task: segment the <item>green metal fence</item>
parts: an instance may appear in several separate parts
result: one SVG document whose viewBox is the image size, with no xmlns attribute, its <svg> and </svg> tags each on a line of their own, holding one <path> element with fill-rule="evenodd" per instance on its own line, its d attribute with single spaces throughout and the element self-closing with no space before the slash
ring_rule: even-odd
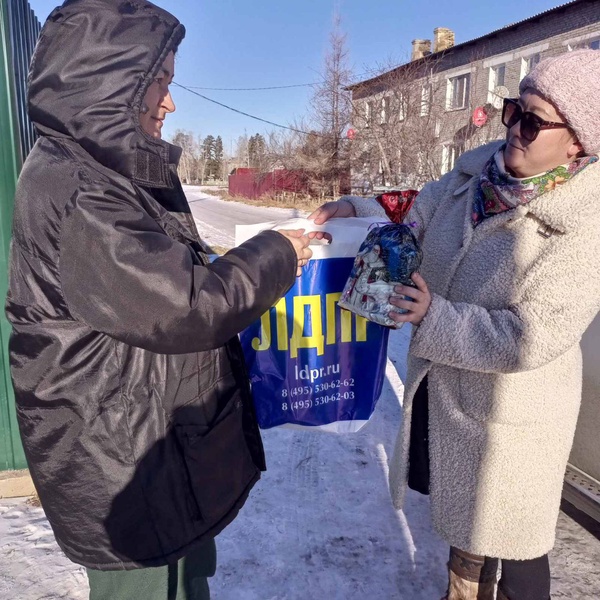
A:
<svg viewBox="0 0 600 600">
<path fill-rule="evenodd" d="M 0 347 L 0 470 L 26 468 L 26 462 L 20 442 L 14 409 L 14 400 L 10 378 L 7 345 L 10 327 L 5 318 L 3 310 L 7 288 L 7 273 L 12 217 L 13 201 L 17 177 L 23 161 L 35 141 L 34 131 L 28 120 L 26 112 L 26 81 L 29 64 L 40 29 L 40 24 L 26 0 L 0 0 Z"/>
</svg>

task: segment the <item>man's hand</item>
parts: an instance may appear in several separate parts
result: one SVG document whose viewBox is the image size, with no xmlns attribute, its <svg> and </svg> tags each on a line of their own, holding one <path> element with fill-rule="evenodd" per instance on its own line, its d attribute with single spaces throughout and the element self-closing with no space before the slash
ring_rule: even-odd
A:
<svg viewBox="0 0 600 600">
<path fill-rule="evenodd" d="M 296 252 L 298 260 L 298 265 L 296 275 L 300 276 L 302 272 L 302 267 L 306 265 L 313 254 L 311 249 L 309 247 L 310 240 L 316 237 L 322 237 L 322 232 L 312 232 L 308 234 L 304 234 L 305 229 L 297 229 L 293 230 L 278 230 L 278 233 L 286 237 L 292 244 Z"/>
<path fill-rule="evenodd" d="M 408 310 L 409 312 L 402 314 L 390 310 L 389 317 L 399 323 L 409 322 L 415 325 L 419 325 L 426 314 L 431 303 L 431 296 L 426 283 L 422 276 L 418 273 L 414 273 L 411 278 L 417 287 L 405 286 L 401 285 L 395 286 L 394 292 L 400 296 L 391 296 L 389 302 L 396 307 Z M 412 300 L 405 300 L 402 295 L 412 299 Z"/>
<path fill-rule="evenodd" d="M 337 201 L 325 203 L 308 216 L 308 219 L 314 220 L 315 224 L 322 224 L 331 218 L 356 217 L 356 212 L 352 203 L 346 200 L 339 200 Z"/>
</svg>

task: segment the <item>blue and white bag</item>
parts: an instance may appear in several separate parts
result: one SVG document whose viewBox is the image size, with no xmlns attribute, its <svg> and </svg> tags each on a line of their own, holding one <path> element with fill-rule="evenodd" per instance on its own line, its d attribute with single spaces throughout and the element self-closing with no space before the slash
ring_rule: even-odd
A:
<svg viewBox="0 0 600 600">
<path fill-rule="evenodd" d="M 327 231 L 333 237 L 330 245 L 312 244 L 313 256 L 286 296 L 240 335 L 249 372 L 259 425 L 263 429 L 284 425 L 288 426 L 316 428 L 337 432 L 356 432 L 367 422 L 373 412 L 383 386 L 389 329 L 340 308 L 338 302 L 354 263 L 355 256 L 370 227 L 381 218 L 345 218 L 331 220 L 320 226 L 306 219 L 293 219 L 285 222 L 236 227 L 236 244 L 240 244 L 262 230 L 303 228 L 307 231 Z"/>
</svg>

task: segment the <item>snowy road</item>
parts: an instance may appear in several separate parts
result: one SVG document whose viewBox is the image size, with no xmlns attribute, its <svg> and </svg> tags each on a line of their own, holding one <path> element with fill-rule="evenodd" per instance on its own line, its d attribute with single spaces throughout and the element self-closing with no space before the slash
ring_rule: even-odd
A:
<svg viewBox="0 0 600 600">
<path fill-rule="evenodd" d="M 213 600 L 438 600 L 445 589 L 447 547 L 431 529 L 428 499 L 410 491 L 404 511 L 398 513 L 391 507 L 386 480 L 394 438 L 401 419 L 401 402 L 409 328 L 391 334 L 385 386 L 372 420 L 359 433 L 342 435 L 277 429 L 263 432 L 268 468 L 237 520 L 218 537 L 219 568 L 211 583 Z M 0 600 L 86 600 L 88 583 L 83 569 L 69 562 L 58 549 L 42 510 L 19 500 L 0 500 Z M 600 599 L 600 541 L 561 512 L 556 548 L 551 554 L 554 599 Z M 196 190 L 187 190 L 195 214 L 206 226 L 200 231 L 209 243 L 227 247 L 233 244 L 233 223 L 256 222 L 286 218 L 280 209 L 265 209 L 221 202 Z"/>
<path fill-rule="evenodd" d="M 282 220 L 294 217 L 303 216 L 307 213 L 294 209 L 285 209 L 274 207 L 263 207 L 234 202 L 224 201 L 212 195 L 205 193 L 199 186 L 183 186 L 201 237 L 211 245 L 219 246 L 223 248 L 230 248 L 234 246 L 235 224 L 253 224 L 257 223 Z"/>
</svg>

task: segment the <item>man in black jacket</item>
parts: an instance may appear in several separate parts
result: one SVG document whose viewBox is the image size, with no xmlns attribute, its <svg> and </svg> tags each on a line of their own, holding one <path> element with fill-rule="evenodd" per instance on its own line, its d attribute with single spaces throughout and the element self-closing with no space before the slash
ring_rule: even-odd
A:
<svg viewBox="0 0 600 600">
<path fill-rule="evenodd" d="M 234 519 L 266 465 L 237 334 L 268 309 L 290 288 L 298 269 L 310 258 L 309 239 L 300 232 L 264 232 L 209 265 L 175 170 L 181 151 L 161 139 L 162 120 L 175 109 L 168 89 L 174 72 L 174 54 L 185 33 L 175 17 L 144 0 L 69 0 L 51 14 L 42 31 L 32 63 L 29 81 L 29 114 L 41 135 L 23 167 L 16 194 L 7 314 L 13 326 L 9 349 L 19 424 L 31 474 L 59 545 L 71 560 L 88 567 L 93 600 L 159 600 L 208 597 L 205 577 L 214 570 L 214 537 Z"/>
</svg>

